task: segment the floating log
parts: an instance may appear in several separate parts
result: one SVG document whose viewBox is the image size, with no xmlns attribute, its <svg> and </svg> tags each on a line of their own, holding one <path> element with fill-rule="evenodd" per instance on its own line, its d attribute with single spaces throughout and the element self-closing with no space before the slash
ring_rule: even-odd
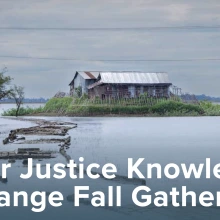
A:
<svg viewBox="0 0 220 220">
<path fill-rule="evenodd" d="M 51 154 L 53 153 L 44 152 L 30 153 L 32 152 L 27 153 L 23 153 L 7 152 L 0 152 L 0 159 L 26 159 L 30 158 L 35 159 L 43 159 L 50 158 L 54 158 L 56 157 Z"/>
<path fill-rule="evenodd" d="M 18 148 L 18 154 L 22 153 L 33 152 L 39 152 L 40 150 L 40 148 Z"/>
<path fill-rule="evenodd" d="M 32 140 L 24 140 L 23 142 L 15 143 L 18 144 L 36 144 L 51 143 L 69 143 L 70 145 L 70 137 L 66 137 L 68 138 L 54 138 L 44 139 L 44 138 Z"/>
<path fill-rule="evenodd" d="M 15 133 L 21 135 L 50 135 L 65 136 L 69 130 L 73 128 L 69 126 L 59 126 L 61 125 L 54 126 L 50 125 L 52 126 L 38 126 L 26 128 L 21 128 L 16 130 Z"/>
</svg>

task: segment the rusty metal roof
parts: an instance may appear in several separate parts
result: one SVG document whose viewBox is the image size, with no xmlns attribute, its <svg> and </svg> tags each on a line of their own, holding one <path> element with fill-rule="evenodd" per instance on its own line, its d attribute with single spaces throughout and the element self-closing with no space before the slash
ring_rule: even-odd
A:
<svg viewBox="0 0 220 220">
<path fill-rule="evenodd" d="M 86 87 L 89 89 L 93 88 L 99 85 L 102 85 L 104 83 L 101 81 L 102 80 L 98 81 Z"/>
<path fill-rule="evenodd" d="M 78 73 L 82 78 L 87 79 L 97 79 L 100 73 L 101 72 L 95 71 L 90 72 L 88 71 L 76 71 L 76 73 L 74 75 L 73 79 L 70 83 L 69 85 L 73 84 L 74 81 Z"/>
<path fill-rule="evenodd" d="M 90 89 L 98 85 L 103 84 L 148 84 L 173 84 L 169 81 L 168 74 L 166 73 L 157 73 L 137 72 L 100 72 L 100 77 L 101 77 L 100 81 L 89 86 L 87 87 Z"/>
<path fill-rule="evenodd" d="M 97 77 L 98 77 L 100 72 L 95 72 L 81 71 L 77 71 L 79 75 L 80 74 L 84 79 L 97 79 Z"/>
</svg>

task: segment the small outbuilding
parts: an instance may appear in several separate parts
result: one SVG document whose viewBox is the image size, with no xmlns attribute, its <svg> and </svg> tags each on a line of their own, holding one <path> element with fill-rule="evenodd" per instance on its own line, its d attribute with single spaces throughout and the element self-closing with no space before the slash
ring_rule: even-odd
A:
<svg viewBox="0 0 220 220">
<path fill-rule="evenodd" d="M 92 72 L 84 71 L 86 72 L 80 71 L 76 71 L 76 72 L 73 79 L 70 83 L 69 85 L 70 87 L 70 95 L 78 94 L 79 91 L 82 94 L 88 94 L 88 86 L 96 82 L 100 72 Z"/>
<path fill-rule="evenodd" d="M 172 84 L 169 80 L 167 73 L 159 73 L 137 72 L 99 72 L 95 79 L 93 83 L 87 85 L 89 99 L 90 98 L 98 97 L 103 99 L 108 98 L 121 98 L 119 97 L 128 98 L 133 98 L 138 97 L 142 94 L 146 94 L 147 96 L 154 97 L 164 97 L 168 98 L 170 95 L 170 89 L 169 89 Z M 88 81 L 91 82 L 93 81 Z"/>
</svg>

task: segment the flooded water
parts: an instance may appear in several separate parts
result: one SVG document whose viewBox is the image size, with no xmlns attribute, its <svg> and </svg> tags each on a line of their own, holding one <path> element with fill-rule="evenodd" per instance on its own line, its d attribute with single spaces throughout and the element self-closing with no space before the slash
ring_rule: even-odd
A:
<svg viewBox="0 0 220 220">
<path fill-rule="evenodd" d="M 194 164 L 205 163 L 205 158 L 211 158 L 211 166 L 220 163 L 220 117 L 204 117 L 160 118 L 110 118 L 106 117 L 100 118 L 74 118 L 59 117 L 55 118 L 43 118 L 48 120 L 67 121 L 77 123 L 78 127 L 68 132 L 72 139 L 70 149 L 66 151 L 70 156 L 78 162 L 79 157 L 85 157 L 85 166 L 91 163 L 95 162 L 103 165 L 109 162 L 113 163 L 117 166 L 119 175 L 127 176 L 127 159 L 132 158 L 136 159 L 141 158 L 146 158 L 139 170 L 146 174 L 146 163 L 159 163 L 163 166 L 169 163 L 184 164 L 196 163 Z M 156 208 L 152 206 L 145 208 L 138 208 L 132 201 L 131 195 L 134 188 L 137 187 L 135 183 L 118 181 L 109 181 L 102 179 L 92 180 L 87 177 L 82 180 L 71 180 L 69 177 L 62 180 L 51 179 L 45 180 L 38 180 L 35 176 L 29 180 L 21 180 L 19 177 L 20 173 L 26 172 L 26 167 L 22 166 L 22 161 L 17 161 L 8 172 L 8 184 L 0 184 L 1 189 L 9 192 L 26 190 L 30 194 L 34 191 L 61 191 L 65 198 L 62 207 L 54 209 L 49 206 L 43 213 L 37 214 L 31 212 L 30 207 L 22 208 L 14 208 L 2 209 L 0 213 L 7 214 L 7 219 L 21 218 L 22 219 L 34 219 L 71 219 L 75 218 L 80 219 L 165 219 L 219 219 L 220 211 L 217 207 L 211 208 L 193 207 L 189 206 L 185 208 L 175 208 L 170 206 L 166 208 Z M 108 185 L 115 186 L 122 185 L 122 208 L 95 208 L 87 204 L 82 204 L 77 209 L 69 199 L 73 193 L 74 186 L 89 185 L 91 192 L 98 190 L 106 192 Z M 211 191 L 215 195 L 217 191 L 220 191 L 220 180 L 215 178 L 205 179 L 205 172 L 200 180 L 193 178 L 187 181 L 181 174 L 176 180 L 171 180 L 164 178 L 160 180 L 154 178 L 146 180 L 146 185 L 152 190 L 151 195 L 157 191 L 164 191 L 169 192 L 173 186 L 181 191 L 181 186 L 186 186 L 189 191 L 194 191 L 198 194 L 206 190 Z M 10 130 L 15 128 L 32 126 L 34 123 L 23 121 L 18 121 L 5 118 L 0 118 L 0 142 L 6 136 Z M 65 159 L 59 153 L 59 147 L 55 144 L 37 145 L 19 145 L 19 147 L 39 147 L 57 152 L 57 158 L 49 160 L 42 160 L 42 164 L 50 163 L 52 165 L 58 162 L 65 163 Z M 1 146 L 1 150 L 15 150 L 18 146 L 9 144 L 11 145 Z M 0 161 L 2 163 L 7 161 Z"/>
</svg>

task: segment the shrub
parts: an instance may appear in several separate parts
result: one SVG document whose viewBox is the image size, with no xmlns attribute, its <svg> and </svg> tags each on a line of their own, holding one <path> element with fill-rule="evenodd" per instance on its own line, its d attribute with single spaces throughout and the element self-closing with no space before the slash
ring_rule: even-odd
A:
<svg viewBox="0 0 220 220">
<path fill-rule="evenodd" d="M 19 116 L 23 116 L 31 114 L 41 113 L 44 112 L 44 108 L 43 107 L 35 108 L 26 107 L 26 108 L 21 107 L 19 110 L 18 114 Z M 8 110 L 2 113 L 4 114 L 1 115 L 6 116 L 16 116 L 16 111 L 18 110 L 14 108 L 9 110 Z"/>
<path fill-rule="evenodd" d="M 198 105 L 189 104 L 181 103 L 183 102 L 170 101 L 166 101 L 164 102 L 158 103 L 151 107 L 151 109 L 152 113 L 156 113 L 160 115 L 164 115 L 167 113 L 176 113 L 183 114 L 196 113 L 200 115 L 204 114 L 204 111 L 202 107 Z"/>
<path fill-rule="evenodd" d="M 45 106 L 44 109 L 45 112 L 53 112 L 66 111 L 72 104 L 73 98 L 71 97 L 64 97 L 62 98 L 53 98 L 48 101 Z"/>
<path fill-rule="evenodd" d="M 218 104 L 214 104 L 210 102 L 206 101 L 202 101 L 201 103 L 200 101 L 200 106 L 202 107 L 205 112 L 205 115 L 210 116 L 220 116 L 220 105 Z"/>
</svg>

